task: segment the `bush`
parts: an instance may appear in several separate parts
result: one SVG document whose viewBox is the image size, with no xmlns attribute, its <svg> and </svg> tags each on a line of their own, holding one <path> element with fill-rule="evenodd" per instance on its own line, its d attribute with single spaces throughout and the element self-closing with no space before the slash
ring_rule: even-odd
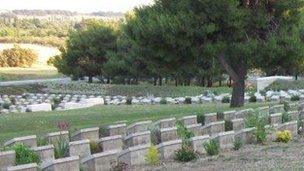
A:
<svg viewBox="0 0 304 171">
<path fill-rule="evenodd" d="M 160 104 L 164 104 L 162 105 L 167 104 L 167 100 L 164 98 L 162 98 L 160 102 Z"/>
<path fill-rule="evenodd" d="M 128 96 L 126 100 L 126 105 L 131 105 L 132 103 L 132 97 Z"/>
<path fill-rule="evenodd" d="M 102 150 L 98 143 L 94 141 L 90 141 L 90 149 L 92 154 L 94 154 L 102 152 Z"/>
<path fill-rule="evenodd" d="M 186 97 L 185 100 L 185 102 L 183 103 L 187 104 L 191 104 L 192 102 L 192 101 L 191 97 Z"/>
<path fill-rule="evenodd" d="M 287 143 L 292 139 L 292 135 L 290 131 L 289 130 L 286 130 L 282 131 L 277 131 L 276 135 L 278 143 L 279 142 Z"/>
<path fill-rule="evenodd" d="M 220 154 L 219 153 L 219 145 L 217 141 L 213 139 L 211 140 L 208 141 L 210 142 L 206 142 L 203 144 L 204 148 L 208 155 L 212 156 Z"/>
<path fill-rule="evenodd" d="M 291 108 L 289 103 L 286 101 L 283 102 L 284 107 L 284 111 L 286 111 L 286 112 L 290 110 L 290 108 Z"/>
<path fill-rule="evenodd" d="M 59 98 L 53 98 L 52 101 L 52 110 L 56 109 L 58 107 L 62 100 Z"/>
<path fill-rule="evenodd" d="M 197 122 L 203 125 L 205 125 L 205 115 L 203 114 L 198 114 L 197 117 Z"/>
<path fill-rule="evenodd" d="M 177 122 L 177 132 L 178 136 L 182 139 L 183 143 L 188 143 L 188 140 L 193 137 L 194 137 L 194 133 L 188 130 L 181 122 Z"/>
<path fill-rule="evenodd" d="M 7 66 L 12 67 L 30 67 L 37 61 L 38 55 L 31 50 L 22 48 L 20 46 L 16 45 L 11 49 L 6 49 L 2 51 L 1 60 L 0 64 L 5 65 L 0 67 L 3 67 Z M 5 61 L 7 62 L 2 62 Z"/>
<path fill-rule="evenodd" d="M 294 95 L 291 97 L 291 101 L 300 101 L 300 97 L 298 95 Z"/>
<path fill-rule="evenodd" d="M 158 151 L 155 146 L 150 146 L 146 155 L 146 159 L 145 157 L 146 160 L 149 164 L 154 166 L 159 164 L 160 162 L 160 155 Z"/>
<path fill-rule="evenodd" d="M 11 103 L 6 102 L 2 104 L 2 108 L 6 109 L 10 109 L 9 108 L 11 104 Z"/>
<path fill-rule="evenodd" d="M 254 127 L 256 128 L 256 132 L 255 133 L 256 139 L 258 143 L 264 143 L 267 139 L 267 135 L 265 125 L 266 127 L 268 115 L 266 114 L 260 113 L 256 111 L 251 112 L 253 113 L 248 113 L 247 118 L 246 116 L 245 123 L 246 127 Z"/>
<path fill-rule="evenodd" d="M 233 122 L 228 120 L 225 120 L 225 131 L 232 131 L 233 129 Z"/>
<path fill-rule="evenodd" d="M 257 99 L 255 95 L 251 95 L 249 99 L 249 102 L 257 102 Z"/>
<path fill-rule="evenodd" d="M 282 115 L 282 123 L 288 122 L 291 121 L 291 117 L 289 113 L 287 112 L 283 112 Z"/>
<path fill-rule="evenodd" d="M 22 144 L 18 144 L 13 147 L 13 148 L 16 154 L 16 165 L 20 165 L 34 163 L 38 163 L 38 165 L 41 161 L 39 155 L 28 147 Z"/>
<path fill-rule="evenodd" d="M 60 137 L 57 143 L 57 144 L 54 145 L 55 148 L 54 149 L 55 157 L 56 159 L 63 158 L 67 157 L 69 152 L 69 146 L 67 140 L 61 136 Z"/>
<path fill-rule="evenodd" d="M 197 158 L 197 154 L 195 152 L 190 146 L 186 145 L 182 145 L 182 148 L 178 150 L 175 154 L 175 160 L 177 161 L 184 162 L 188 162 L 193 160 Z"/>
<path fill-rule="evenodd" d="M 230 97 L 228 96 L 227 96 L 223 97 L 224 98 L 220 101 L 223 103 L 230 103 Z"/>
<path fill-rule="evenodd" d="M 241 139 L 237 138 L 236 140 L 235 138 L 234 145 L 233 149 L 235 150 L 239 150 L 243 145 L 243 143 Z"/>
</svg>

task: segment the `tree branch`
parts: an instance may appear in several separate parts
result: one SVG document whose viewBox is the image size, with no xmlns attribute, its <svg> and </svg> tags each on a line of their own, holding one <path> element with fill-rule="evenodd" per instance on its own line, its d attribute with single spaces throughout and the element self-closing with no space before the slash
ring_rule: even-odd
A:
<svg viewBox="0 0 304 171">
<path fill-rule="evenodd" d="M 227 62 L 225 58 L 224 52 L 221 52 L 218 56 L 219 61 L 220 63 L 228 73 L 234 81 L 238 80 L 239 76 L 238 75 L 234 70 Z"/>
</svg>

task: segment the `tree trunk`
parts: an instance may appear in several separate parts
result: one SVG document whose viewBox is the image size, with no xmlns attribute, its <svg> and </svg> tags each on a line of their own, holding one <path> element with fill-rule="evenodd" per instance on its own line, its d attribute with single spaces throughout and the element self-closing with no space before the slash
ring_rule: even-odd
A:
<svg viewBox="0 0 304 171">
<path fill-rule="evenodd" d="M 207 87 L 212 87 L 212 83 L 213 85 L 211 77 L 208 77 L 207 82 Z"/>
<path fill-rule="evenodd" d="M 156 86 L 157 84 L 157 78 L 154 77 L 153 80 L 153 85 Z"/>
<path fill-rule="evenodd" d="M 244 106 L 244 102 L 245 86 L 245 80 L 247 72 L 247 66 L 242 61 L 238 62 L 235 68 L 231 68 L 233 67 L 226 61 L 224 53 L 221 53 L 218 57 L 219 61 L 223 67 L 227 72 L 233 81 L 234 82 L 233 84 L 232 99 L 231 97 L 230 107 L 239 107 Z"/>
<path fill-rule="evenodd" d="M 178 84 L 178 78 L 175 78 L 175 85 L 177 88 Z"/>
<path fill-rule="evenodd" d="M 159 77 L 159 86 L 162 86 L 162 77 Z"/>
<path fill-rule="evenodd" d="M 110 84 L 110 78 L 107 78 L 107 84 Z"/>
<path fill-rule="evenodd" d="M 88 83 L 92 83 L 93 81 L 93 76 L 89 76 L 88 79 L 89 77 L 88 82 Z"/>
</svg>

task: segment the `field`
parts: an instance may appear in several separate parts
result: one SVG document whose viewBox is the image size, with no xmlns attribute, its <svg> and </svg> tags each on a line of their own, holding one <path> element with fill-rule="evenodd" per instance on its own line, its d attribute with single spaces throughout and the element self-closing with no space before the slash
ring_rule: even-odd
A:
<svg viewBox="0 0 304 171">
<path fill-rule="evenodd" d="M 20 136 L 33 135 L 31 134 L 41 135 L 47 132 L 57 131 L 56 124 L 59 121 L 65 121 L 69 122 L 71 131 L 72 131 L 78 128 L 82 128 L 98 126 L 105 126 L 120 121 L 125 121 L 128 123 L 146 120 L 152 120 L 154 121 L 163 118 L 177 117 L 176 118 L 188 115 L 203 114 L 207 113 L 231 110 L 227 104 L 219 104 L 214 103 L 210 104 L 190 105 L 146 105 L 141 106 L 135 105 L 109 106 L 111 105 L 98 106 L 90 108 L 65 111 L 43 112 L 31 113 L 27 113 L 0 115 L 0 144 L 12 138 Z M 255 108 L 259 106 L 267 105 L 267 103 L 250 103 L 241 108 Z"/>
<path fill-rule="evenodd" d="M 55 78 L 59 78 L 64 76 L 58 72 L 55 68 L 51 67 L 45 67 L 43 68 L 0 68 L 0 81 L 6 81 L 25 80 L 40 79 Z"/>
</svg>

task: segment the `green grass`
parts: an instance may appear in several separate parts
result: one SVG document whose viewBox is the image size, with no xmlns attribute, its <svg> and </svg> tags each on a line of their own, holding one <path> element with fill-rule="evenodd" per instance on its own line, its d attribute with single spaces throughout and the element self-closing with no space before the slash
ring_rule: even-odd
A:
<svg viewBox="0 0 304 171">
<path fill-rule="evenodd" d="M 5 81 L 24 80 L 41 79 L 54 78 L 59 78 L 64 76 L 58 72 L 56 69 L 46 67 L 46 69 L 40 68 L 0 68 L 0 81 Z"/>
<path fill-rule="evenodd" d="M 111 124 L 115 122 L 124 120 L 128 123 L 145 120 L 151 120 L 155 121 L 159 119 L 173 117 L 180 118 L 180 117 L 189 115 L 223 111 L 230 110 L 228 104 L 201 104 L 199 105 L 141 105 L 143 106 L 135 105 L 109 106 L 111 105 L 98 106 L 86 109 L 81 109 L 65 111 L 43 112 L 0 115 L 0 146 L 6 141 L 14 137 L 30 135 L 36 134 L 36 135 L 40 136 L 48 132 L 57 131 L 56 124 L 59 121 L 66 121 L 70 123 L 72 133 L 75 129 L 99 126 L 103 126 Z M 267 103 L 248 103 L 244 108 L 255 108 L 259 106 L 267 105 Z"/>
<path fill-rule="evenodd" d="M 78 83 L 59 84 L 61 83 L 46 83 L 47 90 L 51 93 L 61 93 L 84 94 L 97 94 L 115 96 L 115 95 L 134 96 L 146 96 L 153 95 L 157 97 L 177 97 L 194 96 L 202 94 L 208 90 L 213 92 L 217 94 L 224 93 L 231 93 L 232 88 L 226 87 L 214 87 L 210 88 L 195 86 L 177 86 L 179 87 L 167 85 L 159 86 L 154 86 L 150 84 L 132 85 L 111 85 L 113 84 L 108 85 L 95 83 L 90 84 L 88 83 L 82 83 L 76 82 Z"/>
<path fill-rule="evenodd" d="M 43 93 L 44 86 L 37 84 L 33 84 L 35 85 L 30 85 L 14 86 L 1 86 L 0 89 L 0 94 L 11 95 L 18 95 L 26 93 Z"/>
</svg>

